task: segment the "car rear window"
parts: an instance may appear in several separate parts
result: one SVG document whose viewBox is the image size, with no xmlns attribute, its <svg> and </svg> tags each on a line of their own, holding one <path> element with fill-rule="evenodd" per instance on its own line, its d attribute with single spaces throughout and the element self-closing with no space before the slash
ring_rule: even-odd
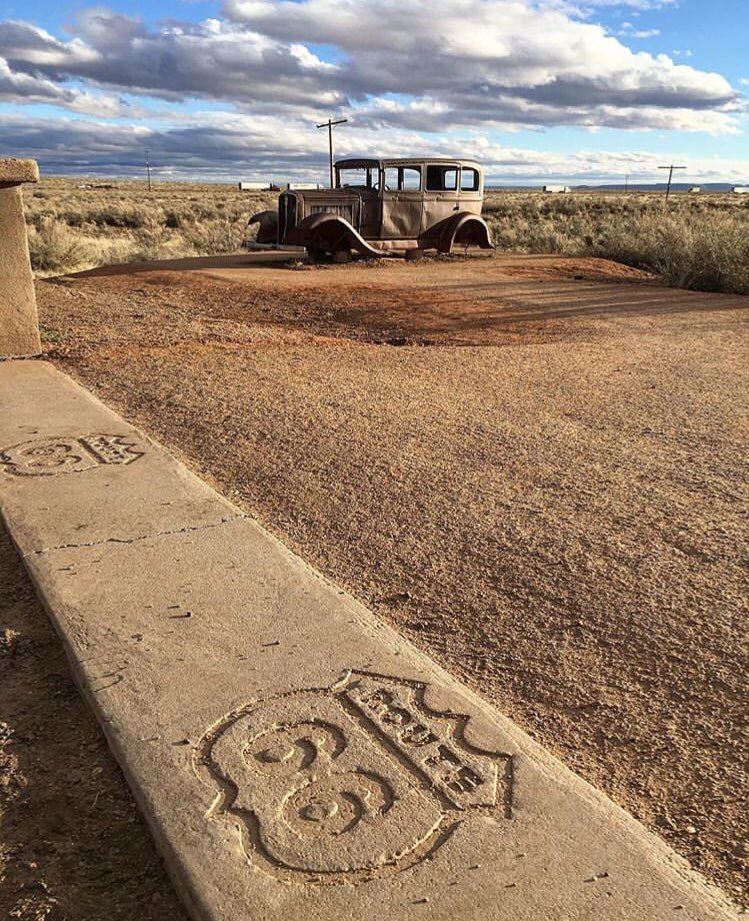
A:
<svg viewBox="0 0 749 921">
<path fill-rule="evenodd" d="M 426 188 L 430 191 L 456 191 L 458 187 L 458 168 L 454 166 L 445 166 L 433 164 L 427 167 L 427 175 Z"/>
<path fill-rule="evenodd" d="M 463 166 L 461 174 L 461 191 L 479 191 L 479 173 L 477 169 L 464 167 Z"/>
</svg>

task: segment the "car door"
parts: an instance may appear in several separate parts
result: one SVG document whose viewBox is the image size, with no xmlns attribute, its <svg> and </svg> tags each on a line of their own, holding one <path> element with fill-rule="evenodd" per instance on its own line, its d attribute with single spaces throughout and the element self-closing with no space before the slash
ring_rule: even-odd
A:
<svg viewBox="0 0 749 921">
<path fill-rule="evenodd" d="M 382 173 L 382 216 L 381 239 L 396 239 L 415 240 L 419 237 L 422 221 L 423 199 L 422 190 L 422 168 L 418 165 L 405 165 L 384 166 Z"/>
<path fill-rule="evenodd" d="M 460 210 L 460 165 L 456 163 L 436 163 L 426 165 L 422 233 L 426 233 L 435 225 L 449 218 Z"/>
</svg>

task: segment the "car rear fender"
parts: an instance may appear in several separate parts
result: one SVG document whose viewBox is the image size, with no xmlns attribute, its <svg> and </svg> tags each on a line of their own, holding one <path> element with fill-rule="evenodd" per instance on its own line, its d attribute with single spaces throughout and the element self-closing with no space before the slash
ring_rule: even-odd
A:
<svg viewBox="0 0 749 921">
<path fill-rule="evenodd" d="M 436 230 L 440 233 L 436 239 L 436 248 L 442 253 L 451 253 L 454 245 L 465 246 L 477 246 L 483 249 L 494 249 L 488 227 L 480 216 L 470 212 L 461 212 L 449 218 L 436 228 L 432 228 L 432 231 Z M 428 235 L 432 238 L 432 232 Z"/>
</svg>

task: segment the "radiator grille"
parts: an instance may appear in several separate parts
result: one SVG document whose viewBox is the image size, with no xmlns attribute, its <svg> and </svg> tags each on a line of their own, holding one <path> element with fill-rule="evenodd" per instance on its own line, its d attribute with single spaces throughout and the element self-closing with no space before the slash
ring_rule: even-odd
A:
<svg viewBox="0 0 749 921">
<path fill-rule="evenodd" d="M 334 214 L 343 218 L 355 226 L 354 215 L 354 204 L 342 204 L 338 205 L 326 204 L 312 205 L 310 208 L 310 214 L 325 213 Z"/>
<path fill-rule="evenodd" d="M 286 193 L 282 193 L 279 199 L 279 220 L 278 224 L 279 234 L 278 240 L 279 244 L 284 242 L 286 235 L 297 225 L 297 201 L 296 196 Z"/>
</svg>

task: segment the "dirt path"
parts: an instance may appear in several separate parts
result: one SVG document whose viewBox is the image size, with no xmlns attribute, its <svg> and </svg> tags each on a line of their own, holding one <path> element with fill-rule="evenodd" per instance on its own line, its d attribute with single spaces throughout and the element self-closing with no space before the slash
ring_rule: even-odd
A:
<svg viewBox="0 0 749 921">
<path fill-rule="evenodd" d="M 594 261 L 525 259 L 302 271 L 226 267 L 97 276 L 40 286 L 41 314 L 51 358 L 176 451 L 314 564 L 347 587 L 661 835 L 727 891 L 747 900 L 741 765 L 746 763 L 746 438 L 747 299 L 681 292 L 639 283 L 631 271 Z"/>
</svg>

